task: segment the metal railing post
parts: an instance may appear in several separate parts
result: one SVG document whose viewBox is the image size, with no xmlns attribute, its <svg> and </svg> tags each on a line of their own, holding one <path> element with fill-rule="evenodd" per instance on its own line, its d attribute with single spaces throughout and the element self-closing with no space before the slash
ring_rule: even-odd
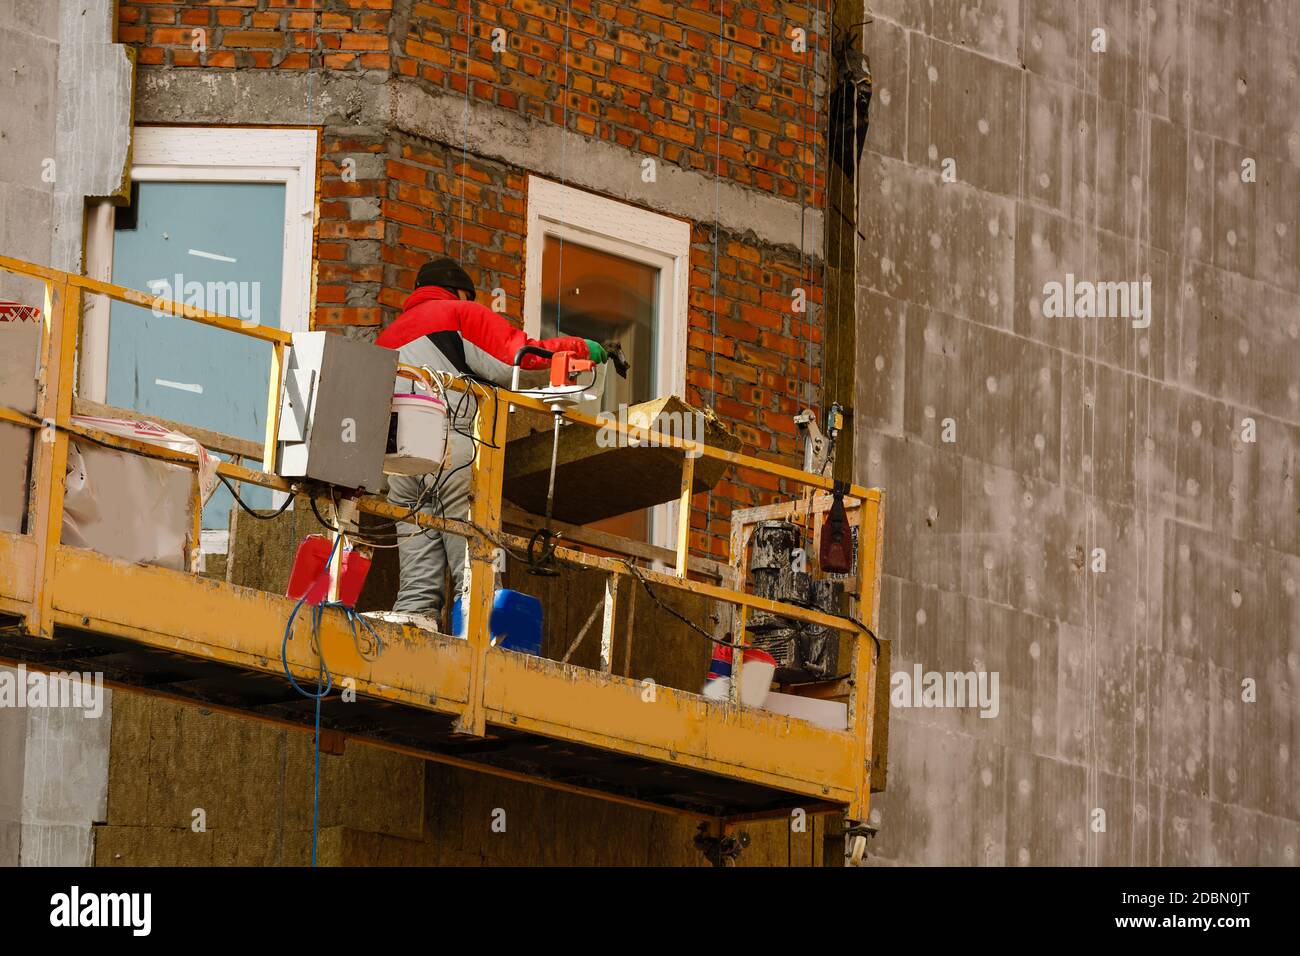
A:
<svg viewBox="0 0 1300 956">
<path fill-rule="evenodd" d="M 467 540 L 469 585 L 464 612 L 466 635 L 470 648 L 469 682 L 466 708 L 455 725 L 458 733 L 482 737 L 485 733 L 484 701 L 486 660 L 491 638 L 489 624 L 494 601 L 497 545 L 474 535 Z M 505 442 L 509 418 L 505 403 L 498 392 L 483 390 L 485 394 L 478 402 L 474 428 L 476 451 L 471 482 L 470 522 L 493 535 L 499 534 L 501 525 L 501 495 Z"/>
<path fill-rule="evenodd" d="M 271 365 L 269 375 L 269 385 L 262 468 L 266 472 L 274 474 L 276 467 L 279 420 L 284 366 L 285 346 L 273 342 Z"/>
<path fill-rule="evenodd" d="M 676 538 L 676 574 L 680 577 L 686 577 L 689 563 L 689 539 L 694 480 L 694 469 L 695 459 L 688 451 L 683 458 L 682 474 L 678 505 L 678 522 Z"/>
<path fill-rule="evenodd" d="M 853 682 L 848 699 L 848 724 L 854 736 L 854 764 L 857 783 L 855 795 L 845 814 L 849 820 L 865 823 L 870 804 L 876 696 L 877 666 L 877 646 L 870 635 L 857 632 L 853 634 Z M 881 558 L 883 542 L 883 501 L 867 499 L 861 503 L 857 560 L 858 594 L 855 603 L 856 618 L 877 634 L 879 626 Z"/>
<path fill-rule="evenodd" d="M 61 427 L 68 424 L 71 413 L 81 290 L 70 286 L 65 277 L 61 282 L 46 279 L 40 367 L 38 375 L 38 414 L 44 423 L 34 440 L 34 457 L 29 498 L 29 524 L 36 546 L 36 586 L 32 611 L 28 618 L 28 632 L 47 639 L 53 637 L 52 615 L 56 556 L 61 537 L 68 444 L 67 432 Z"/>
</svg>

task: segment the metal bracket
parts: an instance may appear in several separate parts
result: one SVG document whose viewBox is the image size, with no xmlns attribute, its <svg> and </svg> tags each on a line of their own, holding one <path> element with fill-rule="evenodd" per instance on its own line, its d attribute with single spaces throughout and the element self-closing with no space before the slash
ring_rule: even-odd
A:
<svg viewBox="0 0 1300 956">
<path fill-rule="evenodd" d="M 706 821 L 700 823 L 693 841 L 694 845 L 714 867 L 735 866 L 742 851 L 750 845 L 751 840 L 747 831 L 739 831 L 733 835 L 722 833 L 718 835 L 713 835 L 711 824 Z"/>
<path fill-rule="evenodd" d="M 355 499 L 349 498 L 342 498 L 334 501 L 335 517 L 336 525 L 340 532 L 348 536 L 356 535 L 359 531 L 359 506 Z"/>
<path fill-rule="evenodd" d="M 865 858 L 868 841 L 876 836 L 879 831 L 879 827 L 868 823 L 857 823 L 846 827 L 844 834 L 846 838 L 848 848 L 846 855 L 850 865 L 859 867 Z"/>
<path fill-rule="evenodd" d="M 837 403 L 833 403 L 827 413 L 826 432 L 822 431 L 812 410 L 806 408 L 793 417 L 794 422 L 804 436 L 804 450 L 803 471 L 823 476 L 833 466 L 836 439 L 843 425 L 843 408 Z"/>
</svg>

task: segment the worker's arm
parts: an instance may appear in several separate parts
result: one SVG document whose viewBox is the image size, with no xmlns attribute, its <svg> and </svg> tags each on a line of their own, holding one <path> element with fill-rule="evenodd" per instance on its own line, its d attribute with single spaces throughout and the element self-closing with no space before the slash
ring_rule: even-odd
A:
<svg viewBox="0 0 1300 956">
<path fill-rule="evenodd" d="M 587 340 L 576 337 L 560 337 L 545 339 L 532 339 L 525 332 L 513 326 L 501 315 L 475 302 L 458 302 L 456 309 L 460 333 L 464 342 L 466 363 L 481 377 L 498 385 L 507 387 L 511 384 L 513 360 L 521 348 L 530 346 L 552 351 L 569 351 L 584 359 L 592 357 Z M 549 362 L 535 355 L 526 355 L 521 362 L 524 371 L 538 371 L 548 368 Z"/>
</svg>

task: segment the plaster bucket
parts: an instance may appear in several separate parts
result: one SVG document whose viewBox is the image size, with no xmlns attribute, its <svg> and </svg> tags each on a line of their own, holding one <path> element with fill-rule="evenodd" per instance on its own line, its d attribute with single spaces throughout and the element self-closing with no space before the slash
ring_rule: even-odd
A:
<svg viewBox="0 0 1300 956">
<path fill-rule="evenodd" d="M 750 646 L 741 650 L 743 663 L 739 693 L 739 702 L 747 706 L 762 707 L 768 695 L 776 667 L 776 660 L 766 652 Z M 715 644 L 707 682 L 702 694 L 707 698 L 715 700 L 725 699 L 729 696 L 731 679 L 733 647 Z"/>
<path fill-rule="evenodd" d="M 444 461 L 447 445 L 447 406 L 442 398 L 418 390 L 408 393 L 393 394 L 392 410 L 396 419 L 395 440 L 395 451 L 385 456 L 385 471 L 391 474 L 411 475 L 436 473 Z"/>
</svg>

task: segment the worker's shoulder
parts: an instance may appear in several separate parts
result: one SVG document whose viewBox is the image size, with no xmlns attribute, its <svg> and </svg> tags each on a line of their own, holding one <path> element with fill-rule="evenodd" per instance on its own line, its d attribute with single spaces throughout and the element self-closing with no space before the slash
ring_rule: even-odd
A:
<svg viewBox="0 0 1300 956">
<path fill-rule="evenodd" d="M 462 313 L 465 317 L 493 323 L 510 323 L 505 315 L 474 300 L 457 302 L 453 304 L 463 307 Z"/>
<path fill-rule="evenodd" d="M 410 306 L 390 325 L 382 331 L 376 339 L 376 344 L 390 348 L 399 348 L 413 339 L 435 332 L 454 328 L 460 319 L 455 310 L 446 307 L 459 304 L 453 301 L 441 300 L 430 300 Z"/>
</svg>

